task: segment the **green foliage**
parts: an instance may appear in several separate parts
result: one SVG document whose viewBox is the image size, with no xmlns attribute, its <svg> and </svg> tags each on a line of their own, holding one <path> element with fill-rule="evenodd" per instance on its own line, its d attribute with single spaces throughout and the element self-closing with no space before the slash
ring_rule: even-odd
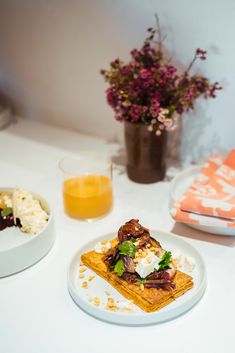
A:
<svg viewBox="0 0 235 353">
<path fill-rule="evenodd" d="M 170 251 L 166 251 L 162 257 L 160 263 L 159 261 L 159 265 L 158 270 L 163 270 L 167 267 L 168 267 L 171 260 L 172 255 Z"/>
<path fill-rule="evenodd" d="M 133 241 L 128 241 L 130 240 L 126 241 L 125 241 L 121 243 L 118 247 L 119 250 L 121 255 L 128 256 L 132 257 L 133 258 L 135 257 L 135 253 L 137 249 L 138 248 L 134 245 Z"/>
<path fill-rule="evenodd" d="M 121 277 L 125 271 L 123 259 L 121 259 L 123 258 L 119 259 L 117 263 L 116 263 L 114 268 L 114 272 L 117 273 L 118 276 Z"/>
<path fill-rule="evenodd" d="M 1 212 L 1 216 L 4 217 L 9 215 L 12 214 L 13 211 L 11 207 L 8 207 L 4 208 Z"/>
</svg>

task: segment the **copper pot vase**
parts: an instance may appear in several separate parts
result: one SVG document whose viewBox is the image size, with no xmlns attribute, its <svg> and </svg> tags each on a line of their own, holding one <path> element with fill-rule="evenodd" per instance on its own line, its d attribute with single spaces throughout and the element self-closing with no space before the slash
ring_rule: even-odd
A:
<svg viewBox="0 0 235 353">
<path fill-rule="evenodd" d="M 163 179 L 165 175 L 165 156 L 167 141 L 167 134 L 165 131 L 159 136 L 156 135 L 154 131 L 149 131 L 145 125 L 126 122 L 124 127 L 125 133 L 126 157 L 126 166 L 128 177 L 134 182 L 147 184 L 152 183 L 159 181 Z"/>
</svg>

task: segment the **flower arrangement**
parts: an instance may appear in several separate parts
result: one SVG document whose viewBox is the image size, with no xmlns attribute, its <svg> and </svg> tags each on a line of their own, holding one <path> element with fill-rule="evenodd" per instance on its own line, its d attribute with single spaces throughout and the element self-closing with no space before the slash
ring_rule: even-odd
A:
<svg viewBox="0 0 235 353">
<path fill-rule="evenodd" d="M 176 117 L 184 112 L 194 108 L 195 101 L 199 97 L 212 98 L 216 97 L 216 91 L 222 89 L 217 82 L 211 84 L 207 78 L 199 75 L 190 75 L 190 70 L 197 59 L 206 60 L 206 51 L 199 49 L 196 50 L 192 60 L 186 69 L 180 74 L 177 69 L 163 53 L 162 44 L 162 36 L 158 18 L 156 15 L 157 23 L 156 28 L 148 28 L 148 34 L 141 49 L 134 49 L 130 52 L 131 56 L 130 62 L 125 63 L 118 58 L 110 63 L 110 69 L 100 71 L 109 86 L 106 92 L 107 102 L 114 109 L 116 121 L 127 121 L 135 124 L 140 123 L 145 124 L 149 131 L 153 131 L 160 136 L 163 130 L 173 130 L 176 126 Z M 154 39 L 157 35 L 157 41 Z"/>
</svg>

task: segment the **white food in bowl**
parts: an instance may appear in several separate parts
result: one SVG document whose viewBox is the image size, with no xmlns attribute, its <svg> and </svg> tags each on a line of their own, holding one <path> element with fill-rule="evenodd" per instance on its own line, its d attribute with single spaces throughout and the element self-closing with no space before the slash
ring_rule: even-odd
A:
<svg viewBox="0 0 235 353">
<path fill-rule="evenodd" d="M 21 189 L 15 189 L 13 193 L 13 199 L 14 219 L 19 218 L 21 225 L 21 231 L 27 233 L 35 235 L 40 232 L 47 222 L 49 217 L 46 211 L 42 207 L 39 200 L 34 197 L 29 191 Z"/>
<path fill-rule="evenodd" d="M 21 227 L 14 226 L 6 228 L 0 232 L 0 278 L 14 274 L 27 268 L 39 262 L 49 252 L 53 245 L 56 237 L 53 215 L 48 201 L 38 194 L 33 192 L 30 192 L 35 200 L 38 200 L 42 209 L 47 215 L 47 220 L 40 230 L 35 236 L 21 231 Z M 14 188 L 4 187 L 6 188 L 0 188 L 0 193 L 11 195 L 13 199 Z"/>
</svg>

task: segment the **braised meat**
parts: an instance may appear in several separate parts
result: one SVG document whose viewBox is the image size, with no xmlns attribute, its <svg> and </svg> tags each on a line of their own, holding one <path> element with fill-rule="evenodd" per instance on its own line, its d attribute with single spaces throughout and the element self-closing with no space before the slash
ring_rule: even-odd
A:
<svg viewBox="0 0 235 353">
<path fill-rule="evenodd" d="M 147 234 L 149 235 L 149 230 L 146 228 L 140 225 L 139 220 L 137 219 L 131 219 L 131 220 L 127 222 L 122 226 L 119 228 L 118 233 L 118 238 L 120 243 L 121 243 L 132 238 L 139 238 L 144 235 Z"/>
</svg>

